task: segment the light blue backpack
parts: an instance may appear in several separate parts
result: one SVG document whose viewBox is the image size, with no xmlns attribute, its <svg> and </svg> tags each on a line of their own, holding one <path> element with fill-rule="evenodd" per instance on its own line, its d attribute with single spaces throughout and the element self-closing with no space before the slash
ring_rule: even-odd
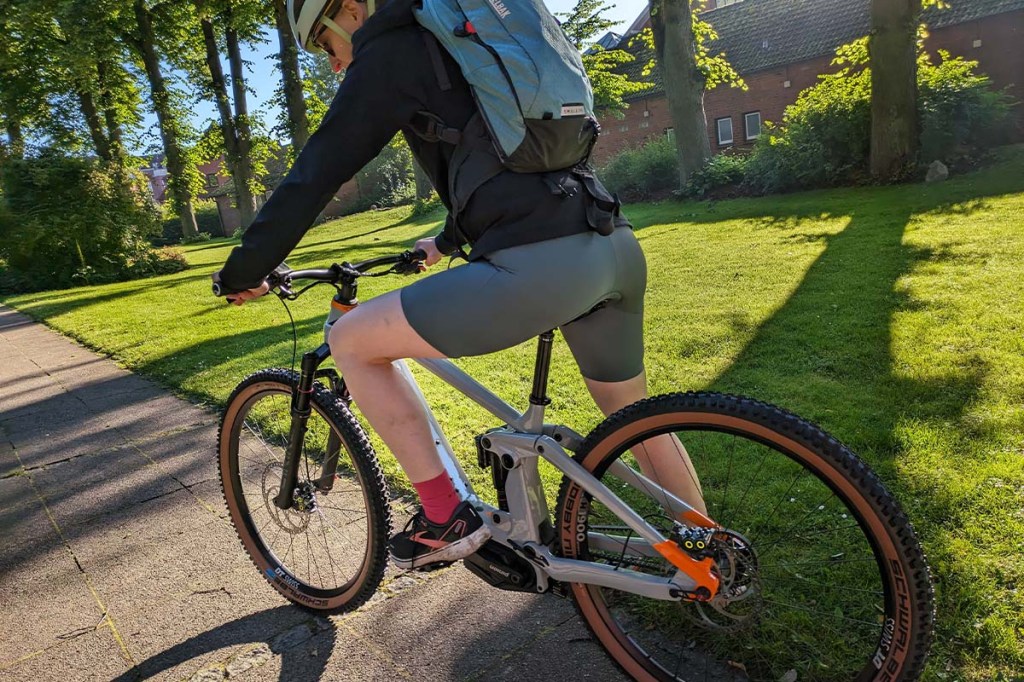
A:
<svg viewBox="0 0 1024 682">
<path fill-rule="evenodd" d="M 593 94 L 579 54 L 541 0 L 422 0 L 422 6 L 414 11 L 417 22 L 430 32 L 459 65 L 472 90 L 488 132 L 500 159 L 506 168 L 520 172 L 544 172 L 568 168 L 588 159 L 599 130 L 593 111 Z M 440 78 L 447 78 L 439 59 L 434 62 Z"/>
</svg>

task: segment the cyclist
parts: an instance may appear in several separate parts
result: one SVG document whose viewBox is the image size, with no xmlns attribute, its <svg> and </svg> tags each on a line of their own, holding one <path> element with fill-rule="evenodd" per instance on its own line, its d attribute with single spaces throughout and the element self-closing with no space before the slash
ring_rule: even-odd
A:
<svg viewBox="0 0 1024 682">
<path fill-rule="evenodd" d="M 427 267 L 469 244 L 468 262 L 364 303 L 335 322 L 329 338 L 332 355 L 361 411 L 398 460 L 419 494 L 422 508 L 390 542 L 394 562 L 403 569 L 459 559 L 476 551 L 489 537 L 489 531 L 470 504 L 460 500 L 437 455 L 428 425 L 409 387 L 391 364 L 395 359 L 471 356 L 508 348 L 559 325 L 599 408 L 607 415 L 646 396 L 641 322 L 646 278 L 645 258 L 627 220 L 617 215 L 601 215 L 577 170 L 532 174 L 503 170 L 473 181 L 473 154 L 494 154 L 488 141 L 465 134 L 457 145 L 423 133 L 423 113 L 461 131 L 477 111 L 472 92 L 455 61 L 443 50 L 435 52 L 413 16 L 414 0 L 390 0 L 378 10 L 360 0 L 288 0 L 288 12 L 296 38 L 303 48 L 327 52 L 333 71 L 346 74 L 322 122 L 216 277 L 237 306 L 268 292 L 267 275 L 289 254 L 340 186 L 377 155 L 400 130 L 450 213 L 441 234 L 415 243 L 426 255 Z M 668 435 L 634 452 L 644 473 L 704 511 L 698 483 L 683 447 Z M 595 231 L 594 220 L 614 220 L 615 230 Z M 449 83 L 441 83 L 435 60 L 441 59 Z"/>
</svg>

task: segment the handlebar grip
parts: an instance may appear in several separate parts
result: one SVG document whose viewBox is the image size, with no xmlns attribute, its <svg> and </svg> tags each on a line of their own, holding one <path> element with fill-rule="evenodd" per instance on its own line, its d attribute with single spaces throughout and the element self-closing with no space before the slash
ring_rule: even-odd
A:
<svg viewBox="0 0 1024 682">
<path fill-rule="evenodd" d="M 410 252 L 410 258 L 414 261 L 426 261 L 427 255 L 425 251 L 421 249 L 417 249 Z"/>
</svg>

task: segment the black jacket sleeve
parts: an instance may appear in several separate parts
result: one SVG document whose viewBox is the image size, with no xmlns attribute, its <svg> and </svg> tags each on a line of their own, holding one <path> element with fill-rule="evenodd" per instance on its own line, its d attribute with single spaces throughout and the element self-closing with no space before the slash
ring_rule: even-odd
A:
<svg viewBox="0 0 1024 682">
<path fill-rule="evenodd" d="M 454 228 L 454 222 L 449 213 L 442 231 L 434 239 L 436 248 L 444 255 L 450 255 L 460 249 L 465 243 L 463 240 L 459 239 Z"/>
<path fill-rule="evenodd" d="M 273 193 L 244 234 L 241 245 L 233 249 L 219 276 L 227 292 L 235 292 L 258 286 L 267 275 L 288 256 L 342 184 L 348 181 L 364 166 L 372 160 L 421 107 L 415 94 L 415 83 L 408 82 L 409 70 L 393 62 L 395 52 L 389 48 L 387 40 L 377 40 L 363 46 L 350 66 L 328 111 L 316 132 L 311 136 L 284 180 Z"/>
</svg>

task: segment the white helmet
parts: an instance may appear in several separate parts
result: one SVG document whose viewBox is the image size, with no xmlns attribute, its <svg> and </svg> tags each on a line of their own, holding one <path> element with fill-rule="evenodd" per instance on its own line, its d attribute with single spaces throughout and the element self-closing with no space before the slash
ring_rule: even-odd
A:
<svg viewBox="0 0 1024 682">
<path fill-rule="evenodd" d="M 341 0 L 287 0 L 286 7 L 291 28 L 296 42 L 304 49 L 311 52 L 319 51 L 313 40 L 321 23 L 350 42 L 352 37 L 330 18 L 340 8 Z M 368 2 L 368 15 L 373 14 L 375 7 L 374 0 L 359 0 Z"/>
</svg>

